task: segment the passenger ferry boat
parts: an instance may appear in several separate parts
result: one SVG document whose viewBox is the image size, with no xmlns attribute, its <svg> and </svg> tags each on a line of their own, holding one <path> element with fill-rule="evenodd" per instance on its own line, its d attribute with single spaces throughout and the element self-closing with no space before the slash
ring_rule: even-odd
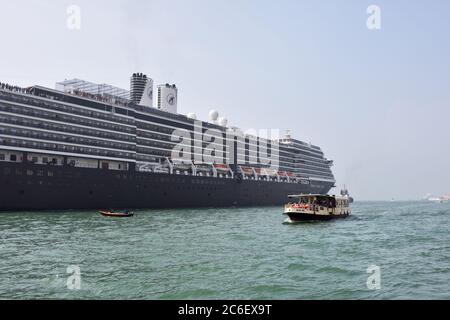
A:
<svg viewBox="0 0 450 320">
<path fill-rule="evenodd" d="M 184 115 L 177 112 L 177 89 L 175 85 L 157 85 L 155 104 L 153 104 L 153 80 L 142 73 L 131 75 L 130 91 L 112 86 L 75 79 L 57 83 L 55 89 L 35 85 L 25 89 L 0 82 L 0 211 L 22 210 L 96 209 L 108 207 L 137 209 L 142 208 L 171 208 L 281 205 L 287 202 L 287 194 L 312 193 L 327 193 L 336 184 L 331 168 L 333 161 L 326 158 L 320 147 L 293 138 L 288 134 L 282 138 L 271 139 L 243 133 L 237 128 L 228 125 L 227 120 L 212 111 L 209 121 L 199 121 L 193 113 Z M 183 162 L 174 156 L 174 148 L 183 147 Z M 204 157 L 208 150 L 219 161 L 212 161 Z M 278 149 L 277 158 L 271 151 L 273 145 Z"/>
<path fill-rule="evenodd" d="M 348 196 L 340 197 L 318 194 L 301 194 L 299 195 L 292 195 L 288 196 L 291 201 L 285 205 L 284 214 L 288 216 L 291 222 L 318 220 L 329 220 L 339 218 L 346 218 L 351 214 L 350 201 Z"/>
</svg>

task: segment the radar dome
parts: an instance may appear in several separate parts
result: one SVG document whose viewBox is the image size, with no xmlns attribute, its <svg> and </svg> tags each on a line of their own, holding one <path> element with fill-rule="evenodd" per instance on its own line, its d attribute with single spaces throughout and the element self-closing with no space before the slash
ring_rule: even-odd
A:
<svg viewBox="0 0 450 320">
<path fill-rule="evenodd" d="M 223 127 L 226 127 L 227 126 L 228 122 L 227 118 L 221 117 L 218 120 L 218 124 Z"/>
<path fill-rule="evenodd" d="M 219 114 L 217 110 L 211 110 L 209 113 L 209 118 L 211 122 L 216 122 L 219 116 Z"/>
<path fill-rule="evenodd" d="M 197 120 L 197 117 L 195 113 L 188 113 L 187 116 L 189 119 Z"/>
</svg>

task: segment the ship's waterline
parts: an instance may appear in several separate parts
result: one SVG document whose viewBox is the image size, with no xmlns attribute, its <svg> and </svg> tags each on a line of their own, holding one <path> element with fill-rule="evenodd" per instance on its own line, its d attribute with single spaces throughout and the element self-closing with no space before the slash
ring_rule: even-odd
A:
<svg viewBox="0 0 450 320">
<path fill-rule="evenodd" d="M 0 298 L 124 299 L 404 299 L 449 299 L 450 262 L 449 205 L 424 202 L 358 202 L 353 205 L 353 216 L 343 220 L 283 225 L 282 206 L 259 208 L 156 210 L 138 211 L 136 216 L 125 220 L 105 218 L 93 211 L 12 212 L 0 214 L 1 257 L 0 264 Z"/>
</svg>

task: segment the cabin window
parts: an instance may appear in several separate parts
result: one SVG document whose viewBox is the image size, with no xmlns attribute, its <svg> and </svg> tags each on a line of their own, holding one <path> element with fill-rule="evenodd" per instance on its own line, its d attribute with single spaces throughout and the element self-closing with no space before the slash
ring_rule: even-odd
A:
<svg viewBox="0 0 450 320">
<path fill-rule="evenodd" d="M 31 160 L 32 163 L 37 163 L 38 162 L 38 158 L 35 156 L 33 156 Z"/>
<path fill-rule="evenodd" d="M 11 154 L 10 157 L 10 161 L 16 162 L 17 160 L 17 156 L 15 154 Z"/>
<path fill-rule="evenodd" d="M 48 158 L 47 157 L 43 157 L 42 162 L 45 164 L 49 163 L 48 162 Z"/>
<path fill-rule="evenodd" d="M 0 161 L 4 161 L 5 159 L 5 155 L 0 153 Z"/>
<path fill-rule="evenodd" d="M 109 169 L 109 163 L 105 162 L 102 162 L 102 166 L 101 164 L 102 169 L 107 170 Z"/>
</svg>

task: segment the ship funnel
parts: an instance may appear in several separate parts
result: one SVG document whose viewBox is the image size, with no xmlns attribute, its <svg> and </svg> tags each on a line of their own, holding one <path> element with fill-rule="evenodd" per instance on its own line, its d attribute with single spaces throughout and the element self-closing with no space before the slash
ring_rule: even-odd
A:
<svg viewBox="0 0 450 320">
<path fill-rule="evenodd" d="M 133 103 L 144 106 L 149 107 L 153 107 L 153 80 L 142 73 L 133 73 L 130 79 L 130 97 Z"/>
</svg>

